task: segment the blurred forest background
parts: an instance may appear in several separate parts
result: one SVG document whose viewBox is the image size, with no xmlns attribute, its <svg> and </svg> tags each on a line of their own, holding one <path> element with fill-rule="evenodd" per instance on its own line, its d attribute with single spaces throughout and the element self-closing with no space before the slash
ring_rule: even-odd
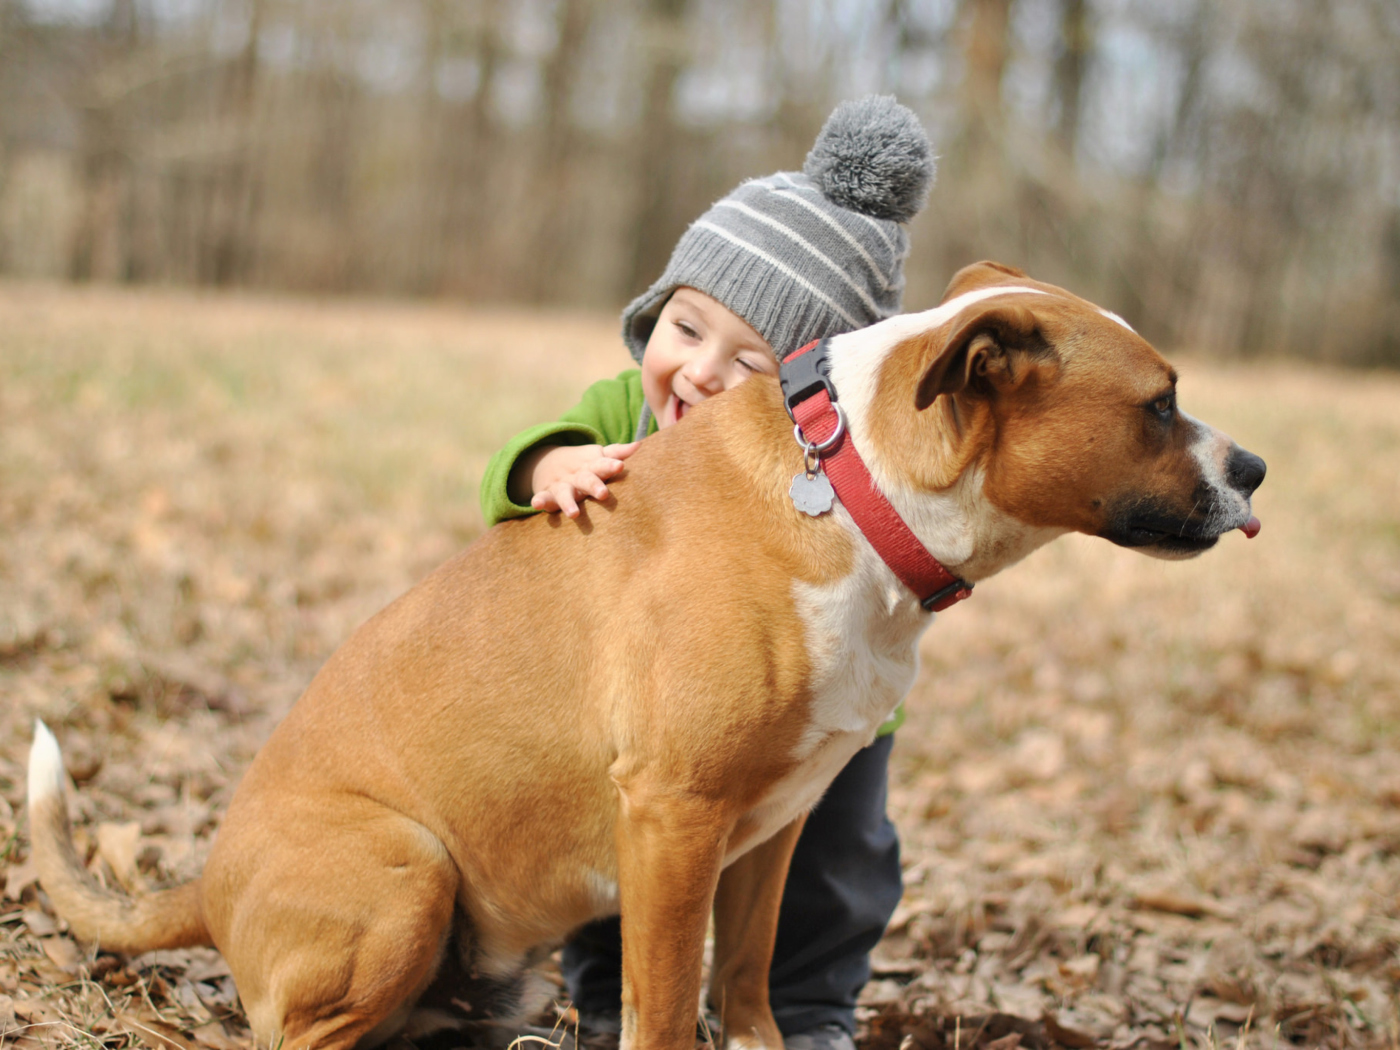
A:
<svg viewBox="0 0 1400 1050">
<path fill-rule="evenodd" d="M 892 92 L 923 116 L 942 160 L 929 210 L 915 222 L 906 309 L 932 306 L 954 268 L 981 257 L 999 258 L 1113 307 L 1159 343 L 1231 356 L 1292 355 L 1333 362 L 1400 366 L 1400 2 L 1376 0 L 0 0 L 0 275 L 421 296 L 615 309 L 656 277 L 683 226 L 741 178 L 798 166 L 834 101 L 869 92 Z"/>
</svg>

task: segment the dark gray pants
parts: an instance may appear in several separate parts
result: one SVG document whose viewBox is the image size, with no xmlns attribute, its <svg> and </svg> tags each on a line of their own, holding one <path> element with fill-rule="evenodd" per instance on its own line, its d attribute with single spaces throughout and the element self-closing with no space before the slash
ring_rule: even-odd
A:
<svg viewBox="0 0 1400 1050">
<path fill-rule="evenodd" d="M 770 1000 L 780 1030 L 789 1036 L 834 1022 L 854 1034 L 856 997 L 870 976 L 869 953 L 881 936 L 902 894 L 898 837 L 885 812 L 888 762 L 894 737 L 884 736 L 852 758 L 811 813 L 794 852 L 783 899 L 770 978 Z M 563 949 L 562 967 L 571 997 L 582 1012 L 617 1013 L 621 1005 L 621 939 L 618 918 L 600 920 L 583 927 Z"/>
</svg>

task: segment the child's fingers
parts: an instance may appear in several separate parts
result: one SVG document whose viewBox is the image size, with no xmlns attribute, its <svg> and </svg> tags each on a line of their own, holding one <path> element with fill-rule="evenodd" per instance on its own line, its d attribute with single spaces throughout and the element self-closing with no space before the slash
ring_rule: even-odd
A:
<svg viewBox="0 0 1400 1050">
<path fill-rule="evenodd" d="M 568 481 L 560 481 L 550 488 L 559 509 L 569 518 L 576 518 L 580 514 L 574 486 Z"/>
<path fill-rule="evenodd" d="M 600 460 L 589 469 L 584 469 L 577 472 L 573 479 L 573 486 L 578 496 L 590 496 L 599 501 L 606 499 L 608 495 L 608 490 L 603 479 L 612 475 L 599 467 L 605 462 Z M 618 469 L 622 466 L 619 462 Z"/>
<path fill-rule="evenodd" d="M 634 441 L 629 443 L 623 443 L 613 444 L 602 447 L 601 452 L 603 456 L 618 459 L 624 459 L 631 455 L 637 448 L 641 442 Z"/>
<path fill-rule="evenodd" d="M 567 481 L 559 481 L 534 494 L 530 504 L 533 509 L 552 513 L 561 511 L 571 518 L 577 517 L 579 511 L 573 486 Z"/>
<path fill-rule="evenodd" d="M 624 462 L 620 459 L 601 457 L 589 464 L 586 470 L 599 479 L 608 480 L 618 475 L 624 468 Z"/>
</svg>

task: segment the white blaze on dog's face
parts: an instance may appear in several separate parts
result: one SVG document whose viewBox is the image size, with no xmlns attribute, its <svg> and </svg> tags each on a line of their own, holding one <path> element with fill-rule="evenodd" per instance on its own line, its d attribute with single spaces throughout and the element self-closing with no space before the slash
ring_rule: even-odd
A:
<svg viewBox="0 0 1400 1050">
<path fill-rule="evenodd" d="M 950 492 L 970 477 L 980 479 L 979 497 L 1037 535 L 1073 529 L 1160 557 L 1187 558 L 1210 548 L 1224 531 L 1255 526 L 1249 499 L 1264 477 L 1264 461 L 1240 448 L 1228 436 L 1181 412 L 1176 401 L 1177 372 L 1122 320 L 1061 289 L 997 264 L 979 263 L 958 273 L 937 310 L 901 318 L 861 416 L 864 436 L 890 485 L 916 493 Z M 913 455 L 883 456 L 879 450 L 897 447 L 896 432 L 907 450 L 914 434 Z M 905 337 L 921 318 L 938 322 Z"/>
</svg>

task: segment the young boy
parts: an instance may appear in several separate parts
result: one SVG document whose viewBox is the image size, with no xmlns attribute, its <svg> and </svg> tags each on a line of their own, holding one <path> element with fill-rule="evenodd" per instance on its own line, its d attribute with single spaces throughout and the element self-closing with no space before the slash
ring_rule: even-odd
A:
<svg viewBox="0 0 1400 1050">
<path fill-rule="evenodd" d="M 607 482 L 618 475 L 640 439 L 682 420 L 690 407 L 757 374 L 777 375 L 780 356 L 815 339 L 856 329 L 899 312 L 908 239 L 902 226 L 922 209 L 935 166 L 926 135 L 914 114 L 887 96 L 839 105 L 825 124 L 800 173 L 784 172 L 744 183 L 709 209 L 682 235 L 662 277 L 623 311 L 623 339 L 641 367 L 593 385 L 562 419 L 518 434 L 490 463 L 480 489 L 487 524 L 544 510 L 577 517 L 581 500 L 609 498 Z M 851 760 L 810 815 L 793 857 L 784 893 L 770 978 L 770 1001 L 788 1050 L 853 1050 L 856 996 L 870 975 L 869 956 L 902 894 L 898 839 L 885 813 L 887 767 L 893 732 L 903 718 L 902 707 L 881 730 L 878 739 Z M 586 925 L 564 949 L 562 968 L 585 1034 L 619 1031 L 622 946 L 617 918 Z"/>
</svg>

